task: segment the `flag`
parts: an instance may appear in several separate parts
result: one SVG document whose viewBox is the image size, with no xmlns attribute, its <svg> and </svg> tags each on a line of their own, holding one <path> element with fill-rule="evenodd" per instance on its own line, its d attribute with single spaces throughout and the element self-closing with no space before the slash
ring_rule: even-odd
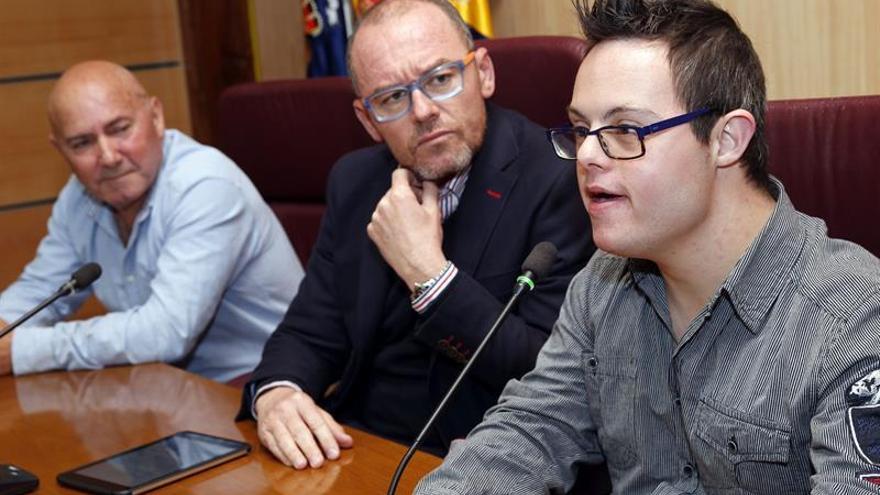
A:
<svg viewBox="0 0 880 495">
<path fill-rule="evenodd" d="M 366 11 L 374 5 L 380 2 L 382 0 L 351 0 L 352 6 L 358 17 L 362 16 Z"/>
<path fill-rule="evenodd" d="M 458 11 L 464 21 L 470 26 L 475 38 L 487 38 L 493 36 L 493 30 L 489 4 L 489 0 L 449 0 Z M 374 5 L 382 1 L 380 0 L 351 0 L 355 11 L 360 17 L 367 10 Z"/>
<path fill-rule="evenodd" d="M 478 34 L 490 39 L 493 35 L 492 23 L 489 5 L 489 0 L 450 0 L 459 12 L 464 21 Z"/>
<path fill-rule="evenodd" d="M 351 11 L 348 0 L 302 0 L 302 5 L 304 20 L 304 28 L 310 49 L 311 55 L 307 71 L 308 77 L 316 77 L 340 75 L 347 75 L 346 58 L 346 47 L 348 35 L 351 31 Z"/>
</svg>

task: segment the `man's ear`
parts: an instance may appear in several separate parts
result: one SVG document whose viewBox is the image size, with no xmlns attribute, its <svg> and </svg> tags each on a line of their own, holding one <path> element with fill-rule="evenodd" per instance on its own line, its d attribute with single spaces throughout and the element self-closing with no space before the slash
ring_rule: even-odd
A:
<svg viewBox="0 0 880 495">
<path fill-rule="evenodd" d="M 63 152 L 60 141 L 58 139 L 55 135 L 54 132 L 50 132 L 48 136 L 48 139 L 51 145 L 59 152 Z"/>
<path fill-rule="evenodd" d="M 476 48 L 475 58 L 474 62 L 477 68 L 479 77 L 481 94 L 484 99 L 488 99 L 494 94 L 495 86 L 495 78 L 494 65 L 485 47 Z"/>
<path fill-rule="evenodd" d="M 158 136 L 163 136 L 165 131 L 164 108 L 160 100 L 154 96 L 150 96 L 149 104 L 151 115 L 151 122 Z"/>
<path fill-rule="evenodd" d="M 756 130 L 755 120 L 751 113 L 742 109 L 737 109 L 722 116 L 716 124 L 715 138 L 717 145 L 717 152 L 716 165 L 721 168 L 726 168 L 739 162 L 746 150 Z"/>
<path fill-rule="evenodd" d="M 353 107 L 357 118 L 373 140 L 379 143 L 384 142 L 382 137 L 372 120 L 368 110 L 365 108 L 361 99 L 355 99 L 353 102 Z"/>
</svg>

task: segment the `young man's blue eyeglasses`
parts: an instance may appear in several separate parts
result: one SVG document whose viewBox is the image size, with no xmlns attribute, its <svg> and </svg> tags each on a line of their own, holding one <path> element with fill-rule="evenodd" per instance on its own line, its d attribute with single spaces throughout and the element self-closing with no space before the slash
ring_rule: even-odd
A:
<svg viewBox="0 0 880 495">
<path fill-rule="evenodd" d="M 641 127 L 626 125 L 617 125 L 605 126 L 595 130 L 580 126 L 570 126 L 548 129 L 546 133 L 557 155 L 561 158 L 569 160 L 577 160 L 577 150 L 587 137 L 591 135 L 596 135 L 604 152 L 609 158 L 623 160 L 637 159 L 645 155 L 644 137 L 648 135 L 654 133 L 689 122 L 710 112 L 710 108 L 702 108 L 697 110 Z"/>
</svg>

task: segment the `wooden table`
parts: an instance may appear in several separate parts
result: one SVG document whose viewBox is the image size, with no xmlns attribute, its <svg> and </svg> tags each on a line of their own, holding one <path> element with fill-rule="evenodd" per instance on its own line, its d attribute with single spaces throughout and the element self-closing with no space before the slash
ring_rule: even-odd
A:
<svg viewBox="0 0 880 495">
<path fill-rule="evenodd" d="M 94 371 L 63 372 L 0 378 L 0 464 L 15 464 L 37 475 L 40 480 L 39 494 L 71 494 L 80 493 L 59 486 L 54 479 L 58 473 L 183 430 L 193 430 L 245 441 L 253 447 L 252 454 L 157 490 L 156 494 L 274 494 L 299 495 L 328 494 L 384 494 L 397 463 L 405 451 L 405 447 L 358 430 L 347 428 L 356 441 L 353 449 L 343 450 L 340 460 L 327 463 L 320 469 L 297 471 L 281 464 L 259 444 L 254 422 L 235 423 L 233 419 L 239 407 L 240 391 L 163 364 L 151 364 Z M 396 493 L 410 493 L 420 477 L 441 463 L 439 458 L 419 452 L 412 460 Z"/>
</svg>

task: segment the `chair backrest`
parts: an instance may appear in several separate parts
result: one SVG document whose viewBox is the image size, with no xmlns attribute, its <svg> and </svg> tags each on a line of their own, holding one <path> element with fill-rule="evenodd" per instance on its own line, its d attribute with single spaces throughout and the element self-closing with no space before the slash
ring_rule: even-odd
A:
<svg viewBox="0 0 880 495">
<path fill-rule="evenodd" d="M 316 237 L 324 206 L 326 178 L 333 163 L 346 152 L 369 145 L 373 142 L 352 113 L 354 94 L 348 77 L 329 77 L 318 79 L 289 80 L 241 84 L 229 88 L 221 95 L 218 111 L 218 147 L 238 164 L 251 179 L 278 216 L 301 260 L 306 262 Z"/>
<path fill-rule="evenodd" d="M 568 122 L 567 112 L 577 71 L 586 49 L 586 43 L 580 38 L 561 36 L 528 36 L 530 37 L 504 38 L 477 41 L 477 45 L 486 47 L 494 63 L 497 82 L 495 94 L 491 100 L 499 105 L 516 110 L 542 126 L 549 127 L 559 126 Z"/>
<path fill-rule="evenodd" d="M 249 176 L 279 217 L 301 259 L 307 260 L 315 240 L 324 206 L 326 179 L 332 164 L 345 153 L 373 143 L 354 115 L 351 103 L 355 97 L 348 77 L 327 78 L 250 83 L 233 86 L 222 94 L 219 102 L 218 147 L 233 159 Z M 542 125 L 549 126 L 564 122 L 575 74 L 584 50 L 584 42 L 574 37 L 538 36 L 532 37 L 483 40 L 477 44 L 487 48 L 494 62 L 496 73 L 496 95 L 491 99 L 499 104 L 519 111 Z"/>
<path fill-rule="evenodd" d="M 794 204 L 799 210 L 825 220 L 832 236 L 849 240 L 864 246 L 876 256 L 880 256 L 880 228 L 872 223 L 873 213 L 880 210 L 880 96 L 858 96 L 850 97 L 770 101 L 767 122 L 767 132 L 770 151 L 770 172 L 782 180 Z"/>
</svg>

